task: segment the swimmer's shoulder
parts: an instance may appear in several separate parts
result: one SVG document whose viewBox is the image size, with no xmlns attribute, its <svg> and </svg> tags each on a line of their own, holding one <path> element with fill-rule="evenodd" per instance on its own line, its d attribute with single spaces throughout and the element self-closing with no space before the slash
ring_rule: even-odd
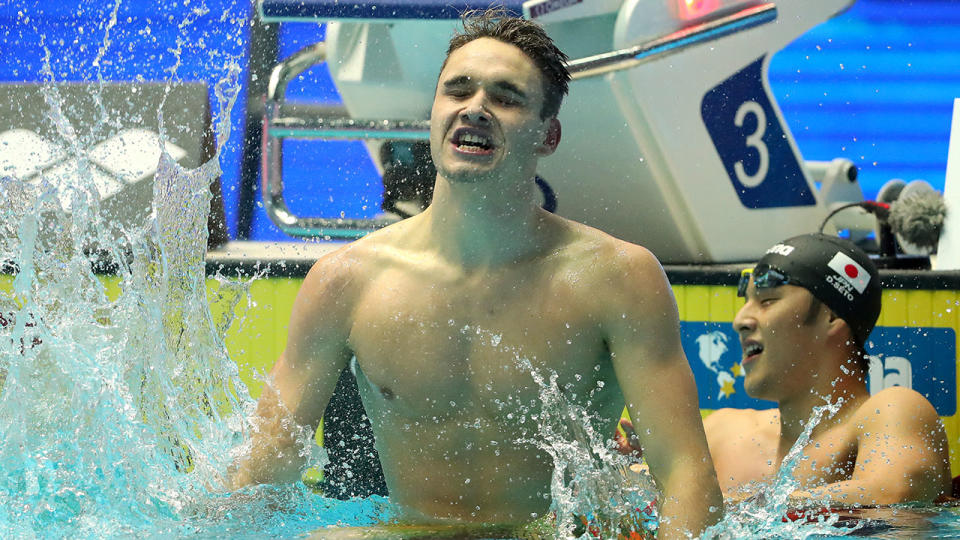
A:
<svg viewBox="0 0 960 540">
<path fill-rule="evenodd" d="M 762 410 L 725 408 L 714 411 L 704 419 L 704 428 L 710 452 L 719 471 L 727 475 L 732 468 L 742 468 L 741 460 L 747 459 L 761 463 L 773 459 L 777 446 L 780 430 L 778 409 Z"/>
<path fill-rule="evenodd" d="M 777 409 L 761 410 L 725 408 L 714 411 L 704 419 L 704 426 L 708 447 L 716 469 L 721 488 L 727 495 L 738 492 L 746 484 L 764 480 L 774 468 L 779 435 L 779 413 Z"/>
<path fill-rule="evenodd" d="M 358 277 L 367 275 L 372 271 L 383 268 L 385 262 L 397 257 L 397 253 L 403 249 L 403 239 L 416 217 L 391 225 L 348 243 L 318 259 L 311 268 L 308 279 L 315 273 L 318 277 L 322 275 L 329 279 L 352 280 Z"/>
<path fill-rule="evenodd" d="M 327 305 L 331 302 L 340 303 L 351 295 L 351 288 L 357 283 L 357 274 L 361 267 L 358 263 L 357 252 L 352 248 L 352 244 L 348 244 L 322 256 L 314 262 L 304 279 L 297 296 L 305 300 L 307 305 L 320 306 Z"/>
<path fill-rule="evenodd" d="M 614 278 L 618 276 L 627 277 L 632 274 L 651 274 L 645 277 L 664 277 L 662 267 L 653 253 L 643 246 L 622 240 L 593 227 L 557 216 L 568 232 L 567 248 L 573 260 L 580 262 L 589 261 L 591 268 L 612 274 L 607 278 Z"/>
<path fill-rule="evenodd" d="M 911 389 L 894 385 L 871 396 L 859 407 L 857 412 L 853 417 L 858 426 L 863 426 L 867 430 L 889 424 L 924 425 L 932 424 L 939 421 L 939 416 L 932 404 L 921 394 Z"/>
<path fill-rule="evenodd" d="M 553 280 L 564 280 L 563 287 L 573 293 L 568 296 L 570 304 L 576 304 L 580 310 L 592 313 L 605 329 L 611 332 L 626 331 L 633 336 L 645 336 L 647 344 L 666 347 L 679 347 L 677 306 L 665 272 L 656 257 L 644 247 L 618 239 L 606 233 L 579 223 L 567 221 L 568 234 L 561 265 L 553 267 Z"/>
<path fill-rule="evenodd" d="M 779 436 L 779 409 L 762 410 L 727 408 L 722 408 L 710 413 L 704 420 L 704 427 L 710 449 L 729 448 L 736 449 L 744 442 L 761 444 L 766 442 L 775 441 Z"/>
</svg>

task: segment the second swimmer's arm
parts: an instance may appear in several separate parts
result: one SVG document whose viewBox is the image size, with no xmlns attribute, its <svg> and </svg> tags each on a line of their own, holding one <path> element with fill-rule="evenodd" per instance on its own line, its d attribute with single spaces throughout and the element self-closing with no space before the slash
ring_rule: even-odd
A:
<svg viewBox="0 0 960 540">
<path fill-rule="evenodd" d="M 857 419 L 858 439 L 858 453 L 851 479 L 795 493 L 793 497 L 844 505 L 858 504 L 883 505 L 919 501 L 930 502 L 947 493 L 950 486 L 950 471 L 947 439 L 940 419 L 932 405 L 921 394 L 909 389 L 894 386 L 874 395 L 861 407 L 862 417 Z"/>
</svg>

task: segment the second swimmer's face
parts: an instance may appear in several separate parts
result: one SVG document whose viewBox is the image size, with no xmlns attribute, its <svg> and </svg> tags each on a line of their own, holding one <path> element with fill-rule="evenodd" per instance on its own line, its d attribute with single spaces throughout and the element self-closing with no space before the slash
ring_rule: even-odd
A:
<svg viewBox="0 0 960 540">
<path fill-rule="evenodd" d="M 815 376 L 817 369 L 817 356 L 826 342 L 830 318 L 829 311 L 823 304 L 816 302 L 812 294 L 802 287 L 789 285 L 757 289 L 751 281 L 746 293 L 746 302 L 737 313 L 733 321 L 734 329 L 738 332 L 743 352 L 744 386 L 749 395 L 756 398 L 778 401 L 797 392 L 809 392 L 811 385 L 810 376 Z"/>
</svg>

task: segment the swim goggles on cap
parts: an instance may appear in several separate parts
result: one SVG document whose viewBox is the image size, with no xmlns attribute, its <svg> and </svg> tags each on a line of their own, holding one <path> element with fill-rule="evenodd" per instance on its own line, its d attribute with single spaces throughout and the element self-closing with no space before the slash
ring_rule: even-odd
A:
<svg viewBox="0 0 960 540">
<path fill-rule="evenodd" d="M 748 286 L 752 277 L 756 289 L 764 289 L 777 287 L 788 284 L 800 284 L 794 279 L 780 271 L 765 264 L 762 264 L 753 269 L 742 270 L 737 292 L 738 297 L 745 297 Z"/>
</svg>

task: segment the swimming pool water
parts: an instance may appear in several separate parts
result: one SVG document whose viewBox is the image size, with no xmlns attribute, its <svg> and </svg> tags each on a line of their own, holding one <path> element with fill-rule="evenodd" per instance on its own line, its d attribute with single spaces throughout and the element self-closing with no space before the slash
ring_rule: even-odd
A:
<svg viewBox="0 0 960 540">
<path fill-rule="evenodd" d="M 247 419 L 255 404 L 223 342 L 237 304 L 246 300 L 249 280 L 217 277 L 217 293 L 208 296 L 204 263 L 209 186 L 220 174 L 218 157 L 231 139 L 229 119 L 240 88 L 238 60 L 217 43 L 240 40 L 248 9 L 241 1 L 230 12 L 212 13 L 196 0 L 192 12 L 177 24 L 181 45 L 159 60 L 171 81 L 180 80 L 179 65 L 200 63 L 216 67 L 214 126 L 218 156 L 196 170 L 186 170 L 164 154 L 155 178 L 151 218 L 137 226 L 118 231 L 103 214 L 93 180 L 96 167 L 84 152 L 93 138 L 131 120 L 116 112 L 100 111 L 90 132 L 68 122 L 55 86 L 47 87 L 48 119 L 59 135 L 58 144 L 77 157 L 76 174 L 59 184 L 0 178 L 0 261 L 9 262 L 0 292 L 0 371 L 0 538 L 190 537 L 195 538 L 298 538 L 332 527 L 369 525 L 391 519 L 394 512 L 386 498 L 340 501 L 322 497 L 302 485 L 249 487 L 232 493 L 222 487 L 226 471 L 252 429 Z M 562 526 L 569 528 L 575 515 L 621 516 L 652 501 L 651 485 L 642 478 L 624 481 L 625 459 L 611 451 L 607 435 L 594 428 L 582 409 L 564 399 L 550 374 L 530 371 L 532 383 L 541 386 L 543 429 L 528 441 L 553 456 L 556 466 L 552 496 Z M 814 523 L 782 522 L 791 480 L 786 473 L 769 489 L 767 498 L 737 505 L 710 534 L 718 538 L 831 536 L 851 532 L 878 539 L 960 534 L 960 519 L 955 508 L 904 508 L 854 512 L 854 517 L 874 520 L 871 529 L 837 529 L 840 513 L 823 514 Z M 60 58 L 47 47 L 41 75 L 51 84 L 79 71 L 96 84 L 107 64 L 135 60 L 137 39 L 151 40 L 149 22 L 128 26 L 119 1 L 103 6 L 82 27 L 102 35 L 100 49 Z M 95 275 L 91 261 L 105 254 L 115 264 L 110 276 Z M 313 465 L 322 465 L 324 457 L 305 430 L 302 441 Z M 190 33 L 203 20 L 220 20 L 197 36 Z"/>
</svg>

